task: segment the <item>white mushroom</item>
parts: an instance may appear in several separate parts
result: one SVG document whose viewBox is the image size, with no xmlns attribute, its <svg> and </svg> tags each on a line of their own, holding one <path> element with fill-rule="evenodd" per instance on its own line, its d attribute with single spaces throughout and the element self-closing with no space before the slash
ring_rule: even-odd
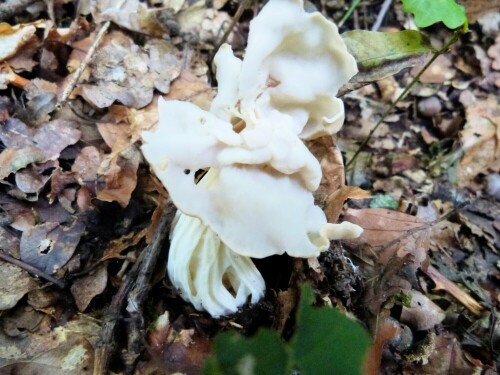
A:
<svg viewBox="0 0 500 375">
<path fill-rule="evenodd" d="M 251 24 L 247 51 L 243 62 L 233 55 L 229 46 L 222 46 L 215 58 L 219 91 L 208 113 L 189 103 L 159 100 L 160 122 L 155 132 L 143 132 L 143 153 L 180 211 L 172 230 L 168 269 L 171 282 L 181 291 L 181 295 L 198 309 L 207 311 L 214 317 L 236 311 L 250 296 L 253 304 L 263 295 L 265 286 L 262 277 L 250 259 L 285 253 L 295 257 L 312 257 L 327 249 L 331 239 L 352 238 L 359 236 L 362 228 L 350 223 L 330 224 L 319 207 L 315 206 L 312 193 L 320 185 L 321 167 L 302 141 L 338 131 L 344 120 L 343 103 L 335 96 L 339 88 L 357 72 L 355 60 L 348 52 L 334 25 L 318 13 L 306 14 L 300 0 L 270 0 Z M 195 173 L 201 170 L 209 170 L 200 182 L 196 184 Z"/>
</svg>

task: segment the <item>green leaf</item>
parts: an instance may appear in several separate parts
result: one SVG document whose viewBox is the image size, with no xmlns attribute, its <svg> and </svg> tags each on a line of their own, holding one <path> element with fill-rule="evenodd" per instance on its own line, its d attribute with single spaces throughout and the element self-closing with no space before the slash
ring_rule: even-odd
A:
<svg viewBox="0 0 500 375">
<path fill-rule="evenodd" d="M 464 7 L 456 3 L 455 0 L 403 0 L 403 9 L 407 12 L 413 13 L 415 17 L 415 23 L 419 28 L 424 28 L 439 22 L 443 22 L 449 29 L 455 29 L 467 23 L 467 19 Z"/>
<path fill-rule="evenodd" d="M 209 375 L 223 374 L 228 375 L 249 375 L 253 374 L 266 375 L 284 375 L 289 361 L 284 345 L 276 332 L 265 329 L 260 329 L 254 337 L 246 338 L 240 335 L 228 332 L 223 333 L 217 336 L 214 341 L 215 351 L 216 355 L 208 360 L 204 368 L 204 374 Z"/>
<path fill-rule="evenodd" d="M 298 370 L 301 375 L 341 374 L 345 375 L 356 374 L 361 374 L 364 358 L 370 343 L 368 335 L 360 324 L 334 309 L 326 307 L 322 308 L 315 308 L 311 306 L 314 298 L 312 288 L 306 285 L 303 289 L 301 301 L 298 308 L 296 332 L 290 343 L 284 343 L 276 332 L 266 329 L 260 329 L 254 337 L 246 338 L 240 335 L 226 332 L 217 336 L 214 341 L 214 353 L 205 363 L 202 374 L 209 375 L 287 375 L 292 374 L 292 369 Z"/>
<path fill-rule="evenodd" d="M 406 59 L 411 57 L 424 55 L 434 51 L 427 37 L 415 30 L 406 30 L 399 32 L 378 32 L 359 30 L 354 30 L 343 33 L 342 36 L 350 53 L 354 56 L 358 64 L 360 70 L 371 69 L 392 62 Z"/>
<path fill-rule="evenodd" d="M 387 77 L 395 74 L 406 68 L 422 64 L 429 53 L 434 52 L 427 37 L 415 30 L 409 30 L 393 33 L 375 32 L 359 30 L 345 32 L 342 36 L 349 51 L 355 58 L 358 64 L 359 71 L 344 88 L 345 92 L 354 90 L 368 83 L 383 79 Z M 342 90 L 340 94 L 345 93 Z"/>
<path fill-rule="evenodd" d="M 341 374 L 346 375 L 362 373 L 364 359 L 370 344 L 370 340 L 368 334 L 360 324 L 334 309 L 328 308 L 313 308 L 311 304 L 314 295 L 310 287 L 304 287 L 297 317 L 297 330 L 291 344 L 296 368 L 301 375 Z"/>
</svg>

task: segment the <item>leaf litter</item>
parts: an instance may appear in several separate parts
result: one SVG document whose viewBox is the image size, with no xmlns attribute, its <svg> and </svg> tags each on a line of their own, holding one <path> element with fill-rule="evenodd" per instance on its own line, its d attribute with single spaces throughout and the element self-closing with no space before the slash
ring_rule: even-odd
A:
<svg viewBox="0 0 500 375">
<path fill-rule="evenodd" d="M 293 336 L 300 280 L 311 282 L 322 302 L 357 316 L 374 337 L 368 368 L 375 373 L 491 373 L 498 366 L 500 282 L 498 175 L 500 171 L 498 90 L 500 86 L 497 11 L 489 2 L 466 2 L 465 7 L 472 17 L 471 32 L 434 63 L 404 101 L 388 116 L 350 169 L 343 166 L 389 105 L 415 75 L 426 54 L 427 42 L 416 53 L 385 63 L 379 71 L 367 70 L 354 84 L 368 85 L 346 95 L 346 124 L 337 139 L 325 137 L 308 146 L 320 161 L 324 176 L 315 198 L 332 222 L 342 217 L 366 228 L 360 240 L 335 244 L 316 261 L 292 262 L 284 256 L 258 263 L 268 286 L 267 296 L 256 306 L 247 306 L 234 315 L 216 321 L 184 304 L 165 276 L 165 254 L 161 254 L 151 282 L 148 306 L 141 318 L 153 328 L 146 334 L 151 350 L 143 351 L 112 340 L 132 361 L 114 361 L 112 371 L 131 371 L 130 362 L 142 373 L 199 373 L 215 334 L 231 327 L 249 336 L 261 326 L 273 327 L 286 339 Z M 91 373 L 109 318 L 120 297 L 121 290 L 148 243 L 152 243 L 160 217 L 156 208 L 169 198 L 143 161 L 139 148 L 141 131 L 156 126 L 158 96 L 189 101 L 207 109 L 214 95 L 208 62 L 212 49 L 238 7 L 225 0 L 208 9 L 204 2 L 164 1 L 150 3 L 128 0 L 117 10 L 115 2 L 80 2 L 77 15 L 63 2 L 48 3 L 56 22 L 36 22 L 45 6 L 41 1 L 0 26 L 0 120 L 0 251 L 37 271 L 2 260 L 0 272 L 6 283 L 0 290 L 0 372 L 75 374 Z M 83 63 L 87 66 L 67 105 L 56 112 L 58 102 L 72 75 Z M 111 21 L 114 25 L 88 63 L 84 58 L 96 39 L 96 21 Z M 241 49 L 255 7 L 246 11 L 229 39 Z M 379 10 L 369 3 L 344 30 L 356 29 L 354 22 L 372 23 Z M 387 30 L 402 30 L 397 4 L 385 20 Z M 316 2 L 320 10 L 339 20 L 343 13 L 341 6 Z M 448 38 L 440 29 L 428 37 L 434 47 Z M 129 341 L 138 331 L 119 322 Z M 63 290 L 51 283 L 48 275 L 68 284 Z M 370 197 L 383 197 L 374 206 Z"/>
</svg>

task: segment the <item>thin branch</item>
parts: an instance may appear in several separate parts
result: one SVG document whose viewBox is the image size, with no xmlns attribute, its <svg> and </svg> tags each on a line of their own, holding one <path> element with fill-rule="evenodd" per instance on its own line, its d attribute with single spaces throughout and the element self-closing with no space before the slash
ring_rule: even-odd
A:
<svg viewBox="0 0 500 375">
<path fill-rule="evenodd" d="M 382 5 L 376 20 L 373 26 L 372 27 L 371 31 L 378 31 L 381 26 L 387 12 L 392 2 L 392 0 L 385 0 L 383 4 Z"/>
<path fill-rule="evenodd" d="M 214 57 L 222 45 L 223 44 L 225 43 L 228 38 L 234 27 L 240 19 L 243 13 L 246 9 L 252 0 L 243 0 L 240 4 L 237 10 L 235 15 L 231 21 L 230 25 L 229 26 L 217 44 L 216 44 L 212 53 L 209 60 L 209 67 Z"/>
<path fill-rule="evenodd" d="M 15 265 L 23 269 L 28 272 L 33 274 L 40 278 L 42 278 L 52 283 L 62 289 L 66 287 L 65 283 L 60 280 L 53 277 L 44 272 L 39 269 L 28 264 L 20 260 L 10 256 L 6 254 L 2 251 L 0 251 L 0 259 Z"/>
<path fill-rule="evenodd" d="M 69 82 L 65 88 L 56 106 L 57 109 L 60 109 L 65 104 L 69 97 L 71 93 L 79 82 L 80 78 L 84 71 L 91 61 L 94 54 L 97 49 L 102 41 L 103 37 L 107 32 L 111 24 L 111 21 L 106 21 L 101 27 L 97 34 L 96 38 L 87 53 L 84 59 L 77 69 L 73 74 Z"/>
</svg>

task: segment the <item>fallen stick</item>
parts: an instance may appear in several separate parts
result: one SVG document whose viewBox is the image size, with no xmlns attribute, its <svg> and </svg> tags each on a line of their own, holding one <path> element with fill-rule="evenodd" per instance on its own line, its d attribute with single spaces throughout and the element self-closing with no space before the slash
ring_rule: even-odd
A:
<svg viewBox="0 0 500 375">
<path fill-rule="evenodd" d="M 155 263 L 164 240 L 169 231 L 168 229 L 172 220 L 174 210 L 173 205 L 170 201 L 163 210 L 153 237 L 151 242 L 141 253 L 116 294 L 113 298 L 106 314 L 107 319 L 104 323 L 95 351 L 93 375 L 104 375 L 108 373 L 107 371 L 110 359 L 116 348 L 116 342 L 114 338 L 115 329 L 118 321 L 118 317 L 122 316 L 122 311 L 125 301 L 136 301 L 140 306 L 146 297 L 149 290 L 149 278 L 156 263 Z M 132 316 L 132 319 L 140 319 L 137 328 L 142 330 L 140 321 L 143 325 L 142 313 L 138 310 L 140 317 Z M 142 290 L 143 295 L 135 297 L 136 293 Z M 128 297 L 130 291 L 134 291 L 134 296 Z"/>
</svg>

